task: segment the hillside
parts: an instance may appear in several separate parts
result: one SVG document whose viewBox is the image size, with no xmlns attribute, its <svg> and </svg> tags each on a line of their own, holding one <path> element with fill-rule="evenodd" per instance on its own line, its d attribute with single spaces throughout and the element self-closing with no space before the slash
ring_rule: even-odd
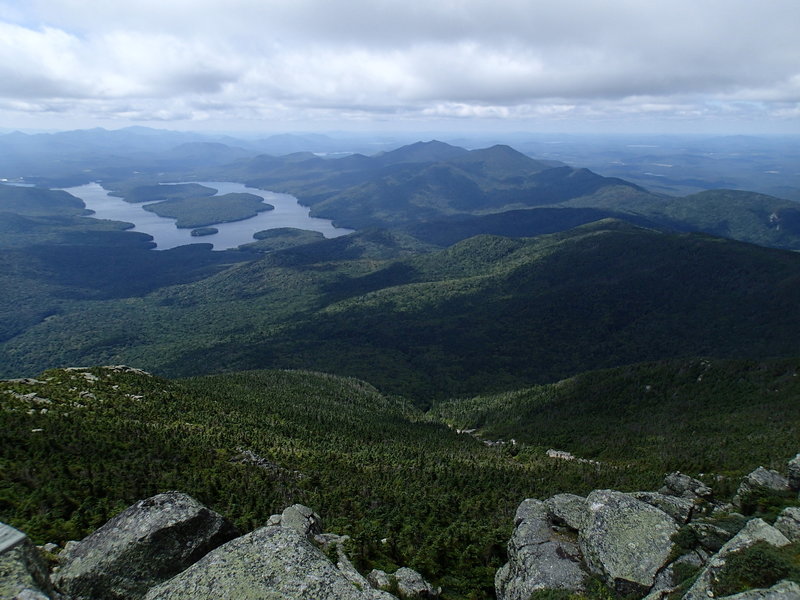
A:
<svg viewBox="0 0 800 600">
<path fill-rule="evenodd" d="M 614 369 L 585 373 L 559 382 L 500 394 L 448 400 L 436 405 L 430 413 L 457 428 L 477 430 L 476 435 L 489 439 L 513 439 L 541 450 L 556 448 L 568 451 L 581 458 L 611 463 L 646 464 L 654 471 L 714 472 L 720 474 L 735 474 L 739 469 L 733 465 L 762 464 L 771 468 L 781 468 L 781 456 L 794 452 L 796 431 L 800 422 L 800 408 L 794 400 L 800 393 L 799 361 L 795 359 L 765 361 L 684 359 L 653 363 L 642 363 Z"/>
<path fill-rule="evenodd" d="M 62 307 L 59 313 L 5 342 L 0 350 L 7 375 L 29 374 L 50 366 L 125 362 L 172 376 L 254 368 L 309 368 L 367 379 L 384 391 L 406 395 L 425 405 L 430 399 L 512 389 L 535 383 L 550 382 L 592 369 L 681 356 L 755 357 L 798 355 L 800 284 L 797 254 L 693 234 L 666 234 L 614 221 L 604 221 L 562 233 L 528 239 L 479 236 L 434 253 L 411 238 L 383 232 L 365 232 L 278 251 L 195 282 L 161 289 L 150 294 L 118 300 L 79 301 Z"/>
<path fill-rule="evenodd" d="M 49 371 L 33 380 L 0 382 L 0 451 L 4 474 L 0 488 L 0 519 L 24 530 L 38 542 L 80 538 L 136 499 L 171 489 L 181 489 L 230 517 L 242 531 L 252 530 L 289 504 L 300 502 L 320 508 L 331 530 L 351 535 L 359 567 L 410 565 L 436 578 L 452 597 L 490 597 L 494 572 L 503 559 L 510 517 L 521 496 L 554 493 L 556 484 L 587 491 L 592 485 L 630 484 L 631 474 L 559 464 L 542 457 L 519 460 L 428 420 L 406 402 L 383 396 L 363 382 L 307 372 L 248 372 L 171 382 L 121 367 Z"/>
<path fill-rule="evenodd" d="M 328 530 L 352 536 L 352 555 L 361 570 L 411 565 L 445 589 L 445 598 L 492 598 L 494 572 L 506 560 L 505 545 L 519 499 L 568 492 L 584 494 L 595 488 L 654 489 L 664 476 L 663 465 L 695 474 L 706 459 L 714 461 L 708 477 L 721 497 L 757 464 L 776 465 L 785 462 L 785 448 L 795 446 L 800 415 L 796 407 L 798 359 L 758 363 L 720 362 L 662 363 L 589 374 L 552 386 L 555 392 L 539 390 L 437 407 L 437 416 L 466 423 L 485 405 L 482 434 L 490 434 L 492 423 L 513 428 L 503 418 L 509 397 L 521 411 L 523 426 L 545 396 L 548 409 L 538 411 L 543 436 L 517 445 L 486 445 L 467 434 L 459 434 L 399 398 L 385 396 L 365 382 L 302 371 L 254 371 L 170 381 L 122 366 L 47 371 L 32 379 L 0 382 L 0 459 L 5 468 L 0 491 L 0 519 L 26 531 L 37 542 L 79 539 L 136 499 L 179 488 L 232 519 L 242 532 L 252 530 L 288 505 L 299 501 L 325 513 Z M 641 389 L 646 380 L 662 416 L 681 425 L 655 442 L 646 420 L 637 431 L 633 424 L 637 415 L 652 413 L 653 403 Z M 544 443 L 555 442 L 558 449 L 596 456 L 602 464 L 547 458 Z M 609 416 L 623 404 L 629 417 L 614 426 Z M 620 428 L 630 437 L 632 448 L 620 450 Z M 694 455 L 701 444 L 708 452 Z"/>
</svg>

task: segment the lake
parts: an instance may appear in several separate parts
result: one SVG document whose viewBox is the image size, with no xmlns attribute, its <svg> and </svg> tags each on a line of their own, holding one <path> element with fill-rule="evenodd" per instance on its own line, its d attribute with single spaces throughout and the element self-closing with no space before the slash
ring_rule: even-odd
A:
<svg viewBox="0 0 800 600">
<path fill-rule="evenodd" d="M 267 203 L 274 206 L 274 210 L 262 212 L 246 220 L 212 225 L 219 230 L 216 234 L 199 237 L 191 237 L 191 229 L 178 229 L 175 225 L 175 219 L 162 217 L 143 209 L 144 203 L 128 203 L 121 198 L 108 195 L 108 191 L 97 182 L 65 189 L 69 193 L 83 200 L 87 208 L 94 211 L 92 218 L 129 222 L 136 226 L 131 230 L 152 235 L 158 249 L 162 250 L 193 243 L 211 243 L 215 250 L 225 250 L 254 241 L 253 234 L 259 231 L 287 227 L 321 232 L 327 239 L 353 233 L 351 229 L 334 227 L 330 220 L 309 216 L 310 209 L 299 204 L 294 196 L 266 191 L 248 187 L 241 183 L 227 182 L 192 182 L 216 189 L 218 195 L 230 193 L 247 193 L 259 196 Z"/>
</svg>

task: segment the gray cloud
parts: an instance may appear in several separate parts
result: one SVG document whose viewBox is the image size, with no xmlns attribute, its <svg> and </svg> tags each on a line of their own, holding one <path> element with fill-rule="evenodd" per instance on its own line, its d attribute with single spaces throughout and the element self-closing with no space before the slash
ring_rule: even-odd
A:
<svg viewBox="0 0 800 600">
<path fill-rule="evenodd" d="M 24 6 L 0 2 L 0 118 L 10 118 L 16 107 L 53 105 L 82 118 L 133 120 L 169 119 L 205 121 L 335 119 L 403 118 L 426 119 L 619 119 L 632 117 L 674 119 L 758 117 L 776 120 L 797 131 L 796 113 L 800 92 L 800 4 L 794 0 L 730 0 L 616 1 L 566 0 L 547 4 L 525 0 L 445 0 L 438 2 L 383 0 L 350 0 L 345 2 L 241 0 L 139 0 L 135 3 L 88 3 L 83 0 L 32 0 Z"/>
</svg>

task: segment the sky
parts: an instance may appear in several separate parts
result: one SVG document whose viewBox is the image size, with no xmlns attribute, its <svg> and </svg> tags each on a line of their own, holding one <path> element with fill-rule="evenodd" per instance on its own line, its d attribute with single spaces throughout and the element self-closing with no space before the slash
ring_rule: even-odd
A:
<svg viewBox="0 0 800 600">
<path fill-rule="evenodd" d="M 800 1 L 796 0 L 179 0 L 0 0 L 0 129 L 68 129 L 141 125 L 180 130 L 239 131 L 499 130 L 561 132 L 800 133 Z"/>
</svg>

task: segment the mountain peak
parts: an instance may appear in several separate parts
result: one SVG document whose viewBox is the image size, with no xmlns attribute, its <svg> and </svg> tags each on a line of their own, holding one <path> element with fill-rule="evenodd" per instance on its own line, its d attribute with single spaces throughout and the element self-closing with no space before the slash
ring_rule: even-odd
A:
<svg viewBox="0 0 800 600">
<path fill-rule="evenodd" d="M 378 161 L 384 165 L 407 163 L 446 161 L 470 153 L 466 149 L 448 144 L 437 140 L 433 140 L 426 142 L 418 142 L 387 152 L 375 156 Z"/>
</svg>

